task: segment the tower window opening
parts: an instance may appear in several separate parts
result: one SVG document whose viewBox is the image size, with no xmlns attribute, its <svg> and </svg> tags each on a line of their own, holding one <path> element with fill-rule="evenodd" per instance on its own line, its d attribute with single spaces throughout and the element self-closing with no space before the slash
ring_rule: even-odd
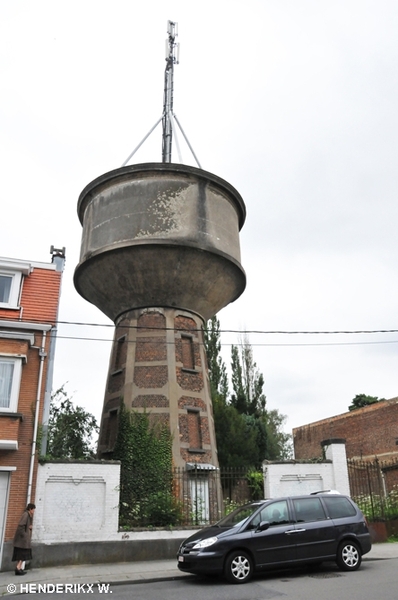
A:
<svg viewBox="0 0 398 600">
<path fill-rule="evenodd" d="M 116 439 L 117 430 L 118 410 L 114 409 L 109 411 L 109 415 L 108 417 L 105 438 L 105 444 L 108 448 L 112 448 L 114 446 Z"/>
<path fill-rule="evenodd" d="M 193 340 L 191 336 L 182 335 L 181 339 L 182 347 L 182 361 L 184 369 L 195 370 L 195 360 L 194 355 Z"/>
<path fill-rule="evenodd" d="M 126 337 L 125 335 L 117 339 L 117 340 L 114 357 L 114 372 L 116 372 L 121 371 L 125 360 L 125 347 Z"/>
<path fill-rule="evenodd" d="M 200 411 L 196 409 L 190 409 L 187 411 L 188 421 L 189 447 L 189 450 L 192 452 L 203 449 L 202 448 L 201 424 Z"/>
</svg>

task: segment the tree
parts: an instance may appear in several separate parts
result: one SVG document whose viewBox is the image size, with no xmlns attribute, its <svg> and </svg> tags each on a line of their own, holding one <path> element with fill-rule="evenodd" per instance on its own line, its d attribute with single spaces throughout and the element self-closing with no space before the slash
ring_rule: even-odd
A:
<svg viewBox="0 0 398 600">
<path fill-rule="evenodd" d="M 245 466 L 249 467 L 254 465 L 253 456 L 257 454 L 256 439 L 252 432 L 248 430 L 243 416 L 238 413 L 235 408 L 229 404 L 222 398 L 218 396 L 213 403 L 213 410 L 219 463 L 221 467 L 232 467 L 236 468 Z"/>
<path fill-rule="evenodd" d="M 263 393 L 264 379 L 263 375 L 258 369 L 253 357 L 253 350 L 246 336 L 238 347 L 233 345 L 231 349 L 232 384 L 234 392 L 231 397 L 231 403 L 240 413 L 259 417 L 265 410 L 266 398 Z"/>
<path fill-rule="evenodd" d="M 64 385 L 52 394 L 50 408 L 48 427 L 48 442 L 46 455 L 51 458 L 68 459 L 89 459 L 95 457 L 95 452 L 92 440 L 92 436 L 98 433 L 99 429 L 95 417 L 80 406 L 75 406 L 65 390 Z"/>
<path fill-rule="evenodd" d="M 266 409 L 266 397 L 263 391 L 264 383 L 264 376 L 259 370 L 254 360 L 253 350 L 247 337 L 244 337 L 239 347 L 233 346 L 231 350 L 232 384 L 234 391 L 231 397 L 231 404 L 245 417 L 247 425 L 256 435 L 256 442 L 258 451 L 256 464 L 261 464 L 264 459 L 271 460 L 278 460 L 292 457 L 292 448 L 291 435 L 284 433 L 282 428 L 286 418 L 276 408 L 270 411 Z"/>
<path fill-rule="evenodd" d="M 221 359 L 220 324 L 215 317 L 207 323 L 205 331 L 205 342 L 210 378 L 217 446 L 220 467 L 259 467 L 264 459 L 272 460 L 291 457 L 291 436 L 281 431 L 285 418 L 276 410 L 266 411 L 266 398 L 263 392 L 264 378 L 258 369 L 254 360 L 252 348 L 247 338 L 240 346 L 231 346 L 231 377 L 233 393 L 229 398 L 228 391 L 228 380 L 225 365 Z"/>
<path fill-rule="evenodd" d="M 204 329 L 204 342 L 206 350 L 207 359 L 212 398 L 216 395 L 219 395 L 226 399 L 228 395 L 228 380 L 225 363 L 223 361 L 220 354 L 221 350 L 220 333 L 220 324 L 216 316 L 213 316 L 207 323 L 206 327 Z"/>
<path fill-rule="evenodd" d="M 377 397 L 370 396 L 363 394 L 357 394 L 348 407 L 348 410 L 351 411 L 370 405 L 383 400 L 385 399 L 380 399 Z"/>
<path fill-rule="evenodd" d="M 269 437 L 267 451 L 269 460 L 290 460 L 293 456 L 292 436 L 283 431 L 283 426 L 287 418 L 286 415 L 281 414 L 277 409 L 266 411 L 265 417 L 267 421 L 267 429 Z"/>
</svg>

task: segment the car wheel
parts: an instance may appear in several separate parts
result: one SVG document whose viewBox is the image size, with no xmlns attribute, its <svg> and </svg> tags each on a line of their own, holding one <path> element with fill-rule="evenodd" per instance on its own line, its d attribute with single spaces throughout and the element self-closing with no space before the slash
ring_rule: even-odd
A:
<svg viewBox="0 0 398 600">
<path fill-rule="evenodd" d="M 359 547 L 355 542 L 351 541 L 346 541 L 341 543 L 338 549 L 337 554 L 336 561 L 338 565 L 341 570 L 349 571 L 353 571 L 359 568 L 362 560 L 361 553 Z"/>
<path fill-rule="evenodd" d="M 248 582 L 251 578 L 253 574 L 253 561 L 249 554 L 243 551 L 237 551 L 232 553 L 228 556 L 225 565 L 224 574 L 228 582 L 240 584 Z"/>
</svg>

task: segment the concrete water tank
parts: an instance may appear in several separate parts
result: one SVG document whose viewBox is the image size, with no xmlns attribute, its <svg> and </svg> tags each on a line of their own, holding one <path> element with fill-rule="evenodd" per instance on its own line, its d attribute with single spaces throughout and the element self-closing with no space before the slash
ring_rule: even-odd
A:
<svg viewBox="0 0 398 600">
<path fill-rule="evenodd" d="M 246 284 L 246 277 L 240 262 L 239 232 L 245 220 L 245 205 L 239 193 L 228 182 L 204 170 L 181 164 L 161 163 L 146 163 L 121 168 L 104 174 L 88 184 L 79 196 L 78 213 L 83 229 L 80 260 L 75 272 L 74 280 L 76 288 L 83 297 L 96 306 L 115 322 L 128 311 L 144 307 L 167 307 L 184 309 L 199 314 L 205 321 L 242 294 Z"/>
</svg>

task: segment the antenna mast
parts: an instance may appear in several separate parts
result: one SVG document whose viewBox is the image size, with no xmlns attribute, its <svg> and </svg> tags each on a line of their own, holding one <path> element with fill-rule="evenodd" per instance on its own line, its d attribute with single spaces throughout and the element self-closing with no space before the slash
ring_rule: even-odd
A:
<svg viewBox="0 0 398 600">
<path fill-rule="evenodd" d="M 166 63 L 164 85 L 164 97 L 162 121 L 163 132 L 162 141 L 162 162 L 167 163 L 171 163 L 172 149 L 172 129 L 173 107 L 173 86 L 174 64 L 179 64 L 179 44 L 175 42 L 175 38 L 178 34 L 177 27 L 177 23 L 172 21 L 168 21 L 168 38 L 166 41 Z"/>
<path fill-rule="evenodd" d="M 175 42 L 177 34 L 177 23 L 172 21 L 168 21 L 168 38 L 166 41 L 166 64 L 164 84 L 164 94 L 163 113 L 156 123 L 131 153 L 124 162 L 122 166 L 126 166 L 130 160 L 162 120 L 163 133 L 162 140 L 162 163 L 171 163 L 172 155 L 172 143 L 173 125 L 175 122 L 182 134 L 199 168 L 201 168 L 199 161 L 179 121 L 173 111 L 173 86 L 174 64 L 179 64 L 179 43 Z M 176 135 L 177 128 L 173 131 Z M 177 136 L 175 135 L 177 144 Z"/>
</svg>

